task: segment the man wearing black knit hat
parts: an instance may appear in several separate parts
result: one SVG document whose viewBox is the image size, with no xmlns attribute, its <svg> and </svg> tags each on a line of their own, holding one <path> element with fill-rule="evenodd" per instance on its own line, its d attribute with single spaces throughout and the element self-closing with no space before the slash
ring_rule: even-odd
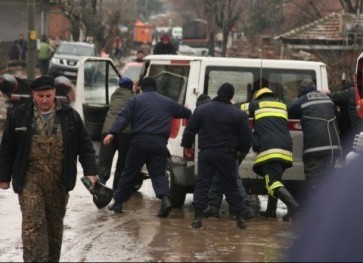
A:
<svg viewBox="0 0 363 263">
<path fill-rule="evenodd" d="M 217 171 L 222 180 L 225 191 L 226 199 L 232 211 L 236 214 L 237 226 L 242 229 L 246 228 L 242 213 L 245 204 L 239 191 L 237 183 L 238 169 L 238 164 L 237 160 L 238 156 L 247 154 L 251 146 L 252 132 L 248 120 L 248 115 L 234 106 L 231 101 L 234 95 L 234 87 L 229 83 L 224 83 L 219 89 L 217 93 L 217 97 L 210 102 L 199 106 L 194 112 L 184 132 L 181 145 L 187 148 L 191 148 L 196 134 L 198 134 L 199 146 L 200 151 L 198 158 L 198 176 L 193 199 L 193 203 L 195 210 L 195 217 L 192 223 L 192 228 L 200 228 L 202 224 L 203 211 L 207 208 L 208 195 L 208 191 L 212 183 L 213 177 Z"/>
<path fill-rule="evenodd" d="M 141 89 L 142 93 L 131 98 L 126 104 L 118 115 L 110 130 L 108 135 L 103 140 L 104 144 L 108 144 L 113 140 L 114 136 L 126 128 L 129 123 L 131 124 L 131 140 L 129 149 L 127 153 L 126 165 L 120 177 L 117 189 L 114 194 L 114 202 L 109 206 L 109 210 L 119 213 L 122 213 L 122 203 L 127 201 L 133 192 L 133 187 L 143 165 L 145 164 L 149 173 L 155 193 L 157 198 L 161 199 L 161 208 L 157 215 L 159 217 L 167 217 L 171 209 L 170 195 L 171 195 L 167 179 L 164 174 L 168 152 L 166 146 L 168 141 L 171 125 L 172 118 L 190 118 L 191 111 L 170 98 L 160 95 L 157 91 L 157 84 L 154 78 L 150 77 L 146 77 L 141 82 Z"/>
</svg>

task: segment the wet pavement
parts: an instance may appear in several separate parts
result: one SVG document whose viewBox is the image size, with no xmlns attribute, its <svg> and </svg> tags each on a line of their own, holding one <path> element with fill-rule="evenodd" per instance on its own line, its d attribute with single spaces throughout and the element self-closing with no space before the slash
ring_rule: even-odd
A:
<svg viewBox="0 0 363 263">
<path fill-rule="evenodd" d="M 295 222 L 282 222 L 281 217 L 286 211 L 285 206 L 279 203 L 278 214 L 278 219 L 265 219 L 261 217 L 256 217 L 247 221 L 247 230 L 237 229 L 235 222 L 228 213 L 227 204 L 223 205 L 221 218 L 209 218 L 203 220 L 203 227 L 199 229 L 191 229 L 191 223 L 193 218 L 192 195 L 188 194 L 186 202 L 182 209 L 173 209 L 168 218 L 157 218 L 156 214 L 160 206 L 160 202 L 154 195 L 150 180 L 146 180 L 140 191 L 135 193 L 124 206 L 124 214 L 115 214 L 105 209 L 98 210 L 92 202 L 92 198 L 79 180 L 75 189 L 71 192 L 65 222 L 61 262 L 100 262 L 131 261 L 135 262 L 148 261 L 227 261 L 231 262 L 244 261 L 252 262 L 273 261 L 282 261 L 286 255 L 288 246 L 294 239 L 293 231 Z M 6 191 L 0 190 L 0 225 L 1 229 L 0 242 L 0 262 L 17 262 L 22 261 L 21 216 L 17 196 L 10 188 Z M 266 206 L 266 199 L 260 197 L 262 211 Z M 112 185 L 110 180 L 106 185 Z"/>
</svg>

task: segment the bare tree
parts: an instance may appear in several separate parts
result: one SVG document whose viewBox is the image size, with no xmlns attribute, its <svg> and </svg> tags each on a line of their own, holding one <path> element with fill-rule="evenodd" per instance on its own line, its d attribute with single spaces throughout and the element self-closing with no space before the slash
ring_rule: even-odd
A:
<svg viewBox="0 0 363 263">
<path fill-rule="evenodd" d="M 222 29 L 223 38 L 221 55 L 224 57 L 226 56 L 227 43 L 229 35 L 232 29 L 236 24 L 236 23 L 240 17 L 240 15 L 242 11 L 242 7 L 241 3 L 243 3 L 243 1 L 237 0 L 216 0 L 217 5 L 216 10 L 216 14 L 215 18 L 216 24 L 218 27 Z"/>
</svg>

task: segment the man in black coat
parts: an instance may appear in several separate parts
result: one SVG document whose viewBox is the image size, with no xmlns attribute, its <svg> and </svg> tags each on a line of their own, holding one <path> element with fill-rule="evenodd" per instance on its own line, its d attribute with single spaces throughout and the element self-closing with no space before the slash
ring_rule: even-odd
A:
<svg viewBox="0 0 363 263">
<path fill-rule="evenodd" d="M 167 34 L 163 34 L 160 39 L 160 43 L 159 41 L 155 46 L 153 50 L 153 54 L 177 54 L 175 46 L 171 43 L 170 38 L 171 37 Z"/>
<path fill-rule="evenodd" d="M 346 87 L 342 90 L 334 93 L 327 94 L 333 101 L 335 105 L 340 107 L 339 116 L 339 122 L 340 134 L 342 142 L 342 148 L 344 158 L 353 148 L 353 143 L 355 135 L 363 131 L 363 121 L 358 115 L 356 107 L 355 94 L 355 89 L 353 83 L 348 83 Z"/>
<path fill-rule="evenodd" d="M 238 156 L 245 156 L 248 152 L 251 146 L 252 133 L 248 121 L 248 115 L 234 106 L 231 102 L 234 95 L 234 87 L 229 83 L 224 83 L 219 89 L 217 93 L 217 97 L 210 102 L 200 106 L 195 110 L 183 134 L 181 146 L 187 148 L 191 148 L 197 133 L 199 142 L 198 146 L 200 150 L 198 157 L 198 176 L 193 198 L 193 204 L 195 208 L 195 217 L 192 223 L 192 228 L 200 228 L 202 224 L 203 211 L 207 208 L 208 198 L 208 191 L 212 183 L 213 178 L 217 171 L 222 180 L 224 186 L 227 203 L 230 205 L 231 211 L 235 213 L 238 227 L 242 229 L 246 228 L 242 213 L 245 204 L 239 191 L 237 183 L 238 169 L 238 164 L 237 160 Z"/>
</svg>

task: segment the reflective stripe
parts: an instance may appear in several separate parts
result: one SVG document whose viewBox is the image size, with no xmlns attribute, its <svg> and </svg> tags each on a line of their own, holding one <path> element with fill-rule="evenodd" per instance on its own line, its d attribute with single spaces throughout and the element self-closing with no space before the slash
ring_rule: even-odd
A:
<svg viewBox="0 0 363 263">
<path fill-rule="evenodd" d="M 317 100 L 315 101 L 310 101 L 302 104 L 301 107 L 301 108 L 305 108 L 312 105 L 324 104 L 328 104 L 326 103 L 334 105 L 334 103 L 330 100 Z"/>
<path fill-rule="evenodd" d="M 248 114 L 249 114 L 249 110 L 248 112 L 249 107 L 249 103 L 243 103 L 242 105 L 241 103 L 240 109 Z"/>
<path fill-rule="evenodd" d="M 256 164 L 263 162 L 270 159 L 281 159 L 290 162 L 294 161 L 293 160 L 293 156 L 291 151 L 287 151 L 282 149 L 274 148 L 276 149 L 270 149 L 262 152 L 258 154 L 256 158 L 255 163 Z"/>
<path fill-rule="evenodd" d="M 255 118 L 256 120 L 261 118 L 268 117 L 279 117 L 283 118 L 287 120 L 288 119 L 288 115 L 286 110 L 276 109 L 266 108 L 262 108 L 255 111 Z"/>
<path fill-rule="evenodd" d="M 307 149 L 302 152 L 304 153 L 308 153 L 320 151 L 329 150 L 333 150 L 335 149 L 340 150 L 340 146 L 319 146 L 321 147 L 316 147 Z"/>
<path fill-rule="evenodd" d="M 266 108 L 268 107 L 273 108 L 277 108 L 285 110 L 287 110 L 287 108 L 285 104 L 280 102 L 272 101 L 262 101 L 258 103 L 261 108 Z"/>
<path fill-rule="evenodd" d="M 274 193 L 276 188 L 283 187 L 285 186 L 281 183 L 283 182 L 278 181 L 274 182 L 271 186 L 269 185 L 270 179 L 268 174 L 264 176 L 265 180 L 265 186 L 267 190 L 269 195 L 274 197 Z"/>
<path fill-rule="evenodd" d="M 275 196 L 274 194 L 276 189 L 281 187 L 285 187 L 284 186 L 280 181 L 278 181 L 274 182 L 271 186 L 269 186 L 267 190 L 269 195 L 273 196 L 274 198 Z"/>
</svg>

